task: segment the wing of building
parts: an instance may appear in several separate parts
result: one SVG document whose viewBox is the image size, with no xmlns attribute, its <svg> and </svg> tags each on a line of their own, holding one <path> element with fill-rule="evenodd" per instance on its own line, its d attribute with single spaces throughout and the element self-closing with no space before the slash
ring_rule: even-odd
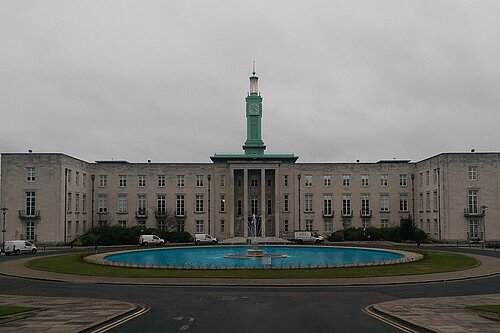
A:
<svg viewBox="0 0 500 333">
<path fill-rule="evenodd" d="M 337 230 L 352 227 L 374 227 L 381 228 L 399 225 L 401 219 L 411 215 L 418 226 L 433 239 L 443 241 L 500 240 L 500 153 L 443 153 L 418 162 L 403 160 L 384 160 L 374 163 L 296 163 L 298 157 L 293 154 L 278 154 L 266 153 L 261 134 L 262 100 L 258 88 L 258 78 L 254 72 L 250 79 L 250 91 L 246 99 L 247 136 L 242 153 L 233 154 L 217 153 L 211 156 L 212 163 L 129 163 L 125 161 L 101 161 L 90 163 L 64 154 L 54 153 L 3 153 L 1 161 L 1 198 L 4 211 L 4 236 L 8 239 L 26 239 L 49 244 L 69 242 L 93 227 L 104 224 L 130 227 L 135 226 L 212 234 L 218 238 L 247 237 L 256 220 L 258 236 L 290 238 L 295 230 L 316 230 L 327 236 Z"/>
</svg>

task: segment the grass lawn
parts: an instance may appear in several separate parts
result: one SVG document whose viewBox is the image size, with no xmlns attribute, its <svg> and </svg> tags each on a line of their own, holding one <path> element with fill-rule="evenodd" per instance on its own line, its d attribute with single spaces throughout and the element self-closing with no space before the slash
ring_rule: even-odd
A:
<svg viewBox="0 0 500 333">
<path fill-rule="evenodd" d="M 470 306 L 469 308 L 474 310 L 486 312 L 491 313 L 500 314 L 500 305 L 480 305 L 476 306 Z"/>
<path fill-rule="evenodd" d="M 116 277 L 129 277 L 140 278 L 153 277 L 176 278 L 180 277 L 193 278 L 247 278 L 251 279 L 266 278 L 325 278 L 348 277 L 369 277 L 423 274 L 467 269 L 479 263 L 473 258 L 462 255 L 449 253 L 429 251 L 421 251 L 425 258 L 416 262 L 382 266 L 339 268 L 299 269 L 284 269 L 228 270 L 224 269 L 218 270 L 151 269 L 118 267 L 92 264 L 86 262 L 82 259 L 86 254 L 72 254 L 36 259 L 27 263 L 28 267 L 40 270 L 71 274 Z"/>
<path fill-rule="evenodd" d="M 12 306 L 0 306 L 0 318 L 8 315 L 25 312 L 28 311 L 35 309 L 33 308 L 28 307 Z"/>
</svg>

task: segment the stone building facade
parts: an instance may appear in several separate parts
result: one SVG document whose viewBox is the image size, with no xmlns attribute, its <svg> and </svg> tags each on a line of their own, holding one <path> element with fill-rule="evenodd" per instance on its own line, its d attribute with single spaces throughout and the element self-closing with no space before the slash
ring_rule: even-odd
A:
<svg viewBox="0 0 500 333">
<path fill-rule="evenodd" d="M 212 234 L 221 239 L 250 236 L 253 220 L 257 223 L 258 236 L 289 238 L 295 230 L 317 230 L 326 236 L 339 229 L 351 227 L 391 227 L 399 224 L 401 218 L 413 216 L 417 225 L 433 239 L 443 241 L 500 241 L 500 153 L 443 153 L 418 162 L 403 160 L 390 160 L 373 163 L 296 163 L 298 157 L 291 154 L 266 154 L 261 134 L 262 99 L 258 90 L 258 80 L 254 72 L 250 79 L 250 91 L 246 99 L 247 137 L 241 154 L 213 154 L 211 163 L 129 163 L 125 161 L 101 161 L 90 163 L 64 154 L 52 153 L 3 153 L 1 161 L 1 206 L 7 208 L 5 235 L 6 239 L 27 239 L 49 244 L 69 242 L 93 227 L 104 224 L 128 227 L 135 226 Z"/>
</svg>

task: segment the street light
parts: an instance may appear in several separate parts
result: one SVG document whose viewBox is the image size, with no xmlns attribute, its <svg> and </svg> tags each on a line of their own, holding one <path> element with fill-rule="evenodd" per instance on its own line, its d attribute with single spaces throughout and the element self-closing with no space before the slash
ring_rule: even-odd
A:
<svg viewBox="0 0 500 333">
<path fill-rule="evenodd" d="M 2 252 L 6 253 L 5 252 L 5 235 L 6 229 L 5 216 L 8 209 L 4 207 L 0 209 L 2 211 L 3 215 L 3 220 L 2 237 Z"/>
</svg>

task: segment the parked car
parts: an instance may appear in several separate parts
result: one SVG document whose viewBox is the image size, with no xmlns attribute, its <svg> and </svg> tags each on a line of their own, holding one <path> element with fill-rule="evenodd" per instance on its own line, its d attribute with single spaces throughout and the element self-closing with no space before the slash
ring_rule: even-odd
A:
<svg viewBox="0 0 500 333">
<path fill-rule="evenodd" d="M 195 234 L 195 244 L 199 245 L 202 244 L 217 244 L 218 242 L 217 238 L 210 236 L 212 235 L 206 234 Z"/>
<path fill-rule="evenodd" d="M 139 238 L 139 243 L 141 246 L 156 245 L 163 245 L 166 243 L 165 240 L 155 235 L 141 235 Z"/>
<path fill-rule="evenodd" d="M 23 240 L 13 240 L 11 241 L 6 241 L 5 243 L 4 250 L 6 255 L 15 254 L 30 253 L 34 254 L 37 252 L 37 248 L 34 244 L 29 241 Z"/>
<path fill-rule="evenodd" d="M 324 241 L 324 240 L 323 236 L 319 235 L 318 232 L 314 231 L 295 231 L 293 240 L 300 243 L 311 242 L 316 243 L 320 243 Z"/>
</svg>

